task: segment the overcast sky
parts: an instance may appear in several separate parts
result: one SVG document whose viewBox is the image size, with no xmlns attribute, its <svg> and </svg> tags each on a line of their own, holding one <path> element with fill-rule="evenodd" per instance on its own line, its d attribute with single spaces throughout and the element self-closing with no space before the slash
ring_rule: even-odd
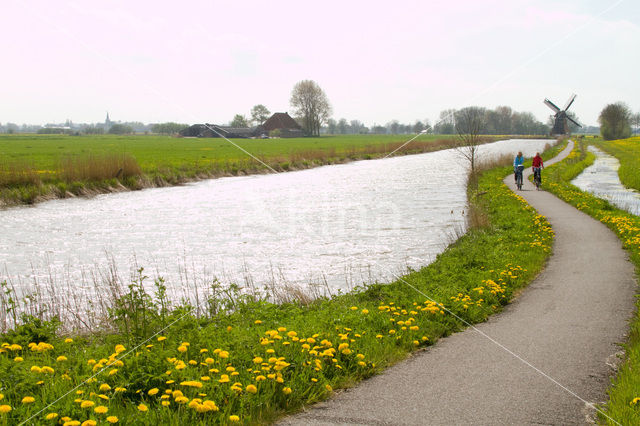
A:
<svg viewBox="0 0 640 426">
<path fill-rule="evenodd" d="M 624 101 L 635 111 L 640 111 L 640 1 L 597 0 L 349 1 L 170 1 L 115 0 L 43 1 L 3 0 L 1 20 L 0 123 L 91 122 L 103 122 L 107 110 L 113 120 L 152 122 L 229 122 L 235 113 L 248 114 L 251 107 L 261 102 L 273 112 L 290 110 L 289 99 L 293 84 L 304 79 L 314 79 L 325 91 L 333 107 L 333 118 L 359 119 L 368 125 L 385 123 L 393 119 L 408 122 L 429 118 L 433 124 L 442 109 L 478 105 L 488 107 L 508 105 L 518 111 L 530 111 L 543 122 L 551 111 L 541 102 L 547 96 L 561 107 L 573 92 L 579 95 L 571 108 L 585 124 L 596 124 L 598 113 L 607 102 Z"/>
</svg>

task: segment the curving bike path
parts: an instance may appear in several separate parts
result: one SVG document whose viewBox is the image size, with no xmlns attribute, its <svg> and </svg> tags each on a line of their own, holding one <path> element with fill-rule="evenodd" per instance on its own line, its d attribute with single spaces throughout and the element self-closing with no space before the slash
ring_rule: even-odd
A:
<svg viewBox="0 0 640 426">
<path fill-rule="evenodd" d="M 536 191 L 527 178 L 531 172 L 529 168 L 525 173 L 525 187 L 519 193 L 541 214 L 547 217 L 556 234 L 553 254 L 543 272 L 501 313 L 493 316 L 486 322 L 438 341 L 435 345 L 390 368 L 383 373 L 281 422 L 286 425 L 373 425 L 554 424 L 561 425 L 590 423 L 596 414 L 591 404 L 606 401 L 606 392 L 620 349 L 618 343 L 624 341 L 633 312 L 636 287 L 633 268 L 615 235 L 602 224 L 545 191 Z M 568 147 L 546 165 L 566 157 L 574 146 L 572 141 Z M 515 191 L 513 175 L 504 180 Z"/>
</svg>

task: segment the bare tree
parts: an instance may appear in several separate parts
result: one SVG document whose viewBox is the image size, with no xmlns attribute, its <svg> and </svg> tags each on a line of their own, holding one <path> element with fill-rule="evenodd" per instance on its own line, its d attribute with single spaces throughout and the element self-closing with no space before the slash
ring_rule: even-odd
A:
<svg viewBox="0 0 640 426">
<path fill-rule="evenodd" d="M 304 80 L 297 83 L 293 88 L 290 101 L 291 106 L 295 109 L 296 116 L 301 120 L 304 131 L 307 136 L 320 136 L 320 126 L 329 119 L 332 109 L 327 97 L 324 92 L 317 83 L 312 80 Z"/>
<path fill-rule="evenodd" d="M 455 112 L 455 128 L 458 135 L 458 142 L 455 148 L 460 154 L 464 158 L 470 163 L 471 173 L 475 173 L 478 152 L 481 138 L 480 135 L 484 130 L 486 123 L 486 109 L 479 107 L 467 107 Z"/>
</svg>

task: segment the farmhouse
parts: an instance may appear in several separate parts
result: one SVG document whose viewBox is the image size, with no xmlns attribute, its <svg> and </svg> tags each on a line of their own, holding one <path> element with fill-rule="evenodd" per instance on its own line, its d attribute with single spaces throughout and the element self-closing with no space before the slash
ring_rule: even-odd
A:
<svg viewBox="0 0 640 426">
<path fill-rule="evenodd" d="M 280 133 L 279 137 L 300 137 L 304 136 L 302 129 L 298 123 L 286 112 L 282 113 L 275 113 L 260 126 L 264 133 L 270 134 L 273 131 L 277 131 Z"/>
<path fill-rule="evenodd" d="M 228 138 L 251 138 L 269 136 L 272 132 L 277 133 L 281 137 L 302 137 L 303 133 L 302 129 L 294 119 L 286 113 L 275 113 L 268 119 L 263 124 L 253 127 L 240 128 L 210 124 L 195 124 L 180 131 L 179 134 L 184 137 L 218 137 L 222 136 Z"/>
</svg>

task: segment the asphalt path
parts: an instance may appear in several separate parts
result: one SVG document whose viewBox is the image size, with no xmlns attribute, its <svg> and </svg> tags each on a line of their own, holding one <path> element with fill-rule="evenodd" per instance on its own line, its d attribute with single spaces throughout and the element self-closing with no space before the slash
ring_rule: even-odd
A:
<svg viewBox="0 0 640 426">
<path fill-rule="evenodd" d="M 595 416 L 594 405 L 606 401 L 606 391 L 621 351 L 619 343 L 625 341 L 629 320 L 633 314 L 636 289 L 634 269 L 616 236 L 602 224 L 545 191 L 537 191 L 527 178 L 531 170 L 525 170 L 525 186 L 521 192 L 515 189 L 513 176 L 506 177 L 505 183 L 520 194 L 541 214 L 547 217 L 556 235 L 552 256 L 541 274 L 505 309 L 485 322 L 438 341 L 435 345 L 390 368 L 382 373 L 280 422 L 284 425 L 375 425 L 552 424 L 563 425 L 592 423 Z M 553 160 L 565 158 L 573 147 L 573 142 Z"/>
</svg>

